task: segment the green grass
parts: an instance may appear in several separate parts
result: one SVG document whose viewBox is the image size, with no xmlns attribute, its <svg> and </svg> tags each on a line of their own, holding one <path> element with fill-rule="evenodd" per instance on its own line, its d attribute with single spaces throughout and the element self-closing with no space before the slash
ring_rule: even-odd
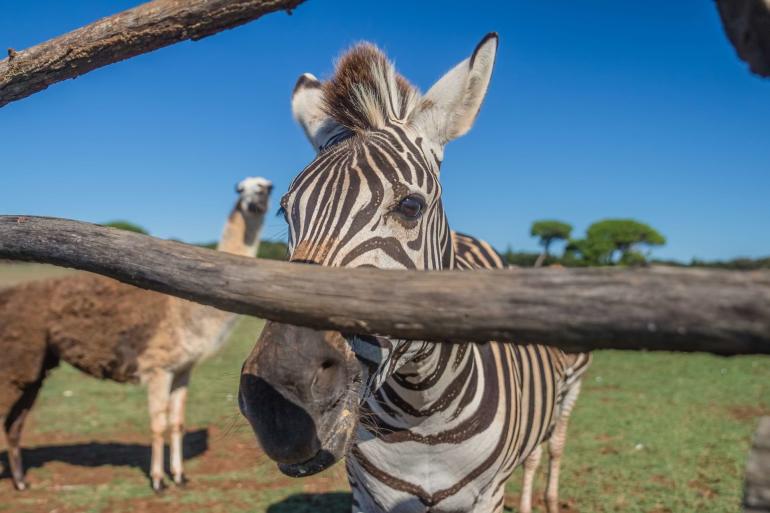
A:
<svg viewBox="0 0 770 513">
<path fill-rule="evenodd" d="M 252 318 L 242 318 L 224 349 L 203 363 L 193 372 L 187 411 L 187 431 L 204 436 L 204 448 L 192 449 L 186 446 L 186 469 L 192 483 L 184 490 L 170 488 L 164 496 L 156 497 L 149 488 L 145 475 L 149 454 L 149 425 L 145 388 L 92 379 L 65 365 L 54 370 L 45 384 L 25 430 L 25 457 L 29 462 L 28 477 L 34 487 L 24 494 L 12 492 L 9 479 L 0 481 L 0 512 L 48 512 L 52 510 L 94 513 L 134 513 L 138 505 L 148 511 L 281 512 L 280 503 L 302 493 L 344 490 L 344 469 L 339 465 L 314 481 L 288 479 L 278 473 L 274 465 L 258 452 L 253 434 L 238 412 L 236 400 L 240 365 L 252 348 L 263 322 Z M 109 465 L 110 453 L 105 447 L 113 448 L 125 456 L 116 456 L 117 464 Z M 82 465 L 72 459 L 80 457 L 93 462 Z"/>
<path fill-rule="evenodd" d="M 721 358 L 716 356 L 606 351 L 597 353 L 571 422 L 562 477 L 562 497 L 579 510 L 595 512 L 622 511 L 626 512 L 681 511 L 738 512 L 741 498 L 743 473 L 751 435 L 759 415 L 770 414 L 770 358 L 754 357 Z M 520 470 L 508 485 L 513 495 L 519 490 Z M 542 493 L 545 478 L 540 476 L 538 493 Z"/>
<path fill-rule="evenodd" d="M 193 373 L 187 415 L 187 429 L 194 441 L 186 450 L 186 470 L 192 481 L 186 490 L 171 489 L 161 498 L 153 495 L 145 478 L 149 437 L 145 390 L 141 387 L 98 381 L 65 366 L 55 370 L 45 384 L 24 436 L 32 490 L 23 494 L 12 492 L 9 480 L 0 480 L 0 513 L 84 512 L 93 513 L 177 512 L 242 513 L 340 513 L 349 511 L 350 498 L 342 465 L 303 481 L 286 478 L 257 449 L 252 433 L 238 413 L 235 399 L 240 365 L 250 351 L 263 323 L 244 317 L 223 350 L 199 366 Z M 751 435 L 759 415 L 770 414 L 770 358 L 756 357 L 723 358 L 703 355 L 598 351 L 572 418 L 563 468 L 561 488 L 565 511 L 649 513 L 703 511 L 725 513 L 739 511 L 744 467 Z M 520 476 L 517 470 L 509 484 L 507 505 L 516 507 Z M 544 479 L 542 470 L 537 480 L 537 495 L 542 493 Z"/>
<path fill-rule="evenodd" d="M 51 265 L 42 264 L 20 263 L 16 262 L 12 263 L 0 260 L 0 288 L 16 284 L 27 281 L 55 277 L 62 276 L 74 272 L 72 270 Z"/>
</svg>

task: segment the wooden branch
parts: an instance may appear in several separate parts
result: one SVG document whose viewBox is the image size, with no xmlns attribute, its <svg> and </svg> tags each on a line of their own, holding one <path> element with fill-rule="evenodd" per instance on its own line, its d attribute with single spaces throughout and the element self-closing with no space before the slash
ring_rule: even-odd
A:
<svg viewBox="0 0 770 513">
<path fill-rule="evenodd" d="M 770 0 L 717 0 L 718 8 L 726 34 L 741 59 L 748 63 L 752 72 L 763 77 L 770 77 Z"/>
<path fill-rule="evenodd" d="M 23 51 L 8 50 L 8 57 L 0 62 L 0 107 L 38 92 L 57 82 L 76 77 L 98 68 L 189 39 L 197 40 L 254 20 L 265 14 L 281 10 L 290 11 L 305 0 L 155 0 L 106 18 Z"/>
<path fill-rule="evenodd" d="M 156 0 L 106 18 L 23 51 L 8 48 L 8 58 L 0 61 L 0 107 L 40 91 L 57 82 L 76 77 L 103 66 L 188 39 L 197 40 L 227 29 L 255 20 L 265 14 L 280 10 L 290 11 L 305 0 Z M 770 0 L 716 0 L 727 35 L 741 58 L 749 63 L 752 71 L 763 76 L 770 76 Z"/>
<path fill-rule="evenodd" d="M 607 348 L 700 351 L 722 354 L 770 353 L 770 271 L 745 272 L 667 268 L 628 270 L 610 268 L 588 269 L 542 269 L 453 272 L 420 272 L 333 268 L 244 258 L 142 235 L 69 220 L 33 217 L 0 216 L 0 258 L 45 262 L 101 273 L 125 282 L 233 311 L 293 324 L 358 333 L 377 333 L 410 339 L 443 340 L 496 340 L 545 343 L 571 350 Z"/>
<path fill-rule="evenodd" d="M 754 437 L 748 460 L 746 474 L 744 496 L 744 513 L 770 513 L 770 417 L 762 417 Z"/>
</svg>

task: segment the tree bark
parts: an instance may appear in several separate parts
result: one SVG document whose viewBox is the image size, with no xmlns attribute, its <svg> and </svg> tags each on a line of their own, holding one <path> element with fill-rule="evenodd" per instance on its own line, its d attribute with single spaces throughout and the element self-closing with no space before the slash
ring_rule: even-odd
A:
<svg viewBox="0 0 770 513">
<path fill-rule="evenodd" d="M 155 0 L 106 18 L 23 51 L 8 50 L 8 58 L 0 61 L 0 107 L 33 94 L 57 82 L 76 77 L 103 66 L 189 39 L 197 40 L 248 22 L 275 11 L 293 9 L 305 0 Z"/>
<path fill-rule="evenodd" d="M 50 263 L 99 273 L 137 286 L 175 295 L 227 310 L 293 324 L 352 333 L 374 333 L 409 339 L 441 341 L 484 341 L 491 340 L 545 343 L 573 351 L 603 348 L 702 351 L 720 354 L 770 354 L 770 271 L 741 272 L 717 270 L 662 268 L 627 270 L 611 268 L 581 269 L 533 269 L 423 272 L 333 268 L 245 258 L 129 232 L 74 221 L 34 217 L 0 216 L 0 257 Z"/>
<path fill-rule="evenodd" d="M 747 464 L 744 495 L 744 513 L 770 513 L 770 417 L 762 417 L 754 437 Z"/>
<path fill-rule="evenodd" d="M 717 0 L 718 9 L 726 33 L 740 58 L 748 63 L 752 72 L 763 77 L 770 77 L 770 0 Z"/>
</svg>

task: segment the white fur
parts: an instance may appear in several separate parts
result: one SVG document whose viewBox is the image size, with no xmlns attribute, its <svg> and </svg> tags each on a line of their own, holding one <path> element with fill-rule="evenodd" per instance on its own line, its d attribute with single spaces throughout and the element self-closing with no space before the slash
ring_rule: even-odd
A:
<svg viewBox="0 0 770 513">
<path fill-rule="evenodd" d="M 249 212 L 248 208 L 249 204 L 264 204 L 266 209 L 269 196 L 273 186 L 272 182 L 266 178 L 258 177 L 247 177 L 237 184 L 236 189 L 239 195 L 240 209 L 247 216 Z M 264 211 L 258 214 L 263 215 Z"/>
<path fill-rule="evenodd" d="M 467 133 L 473 124 L 486 94 L 494 66 L 498 41 L 498 36 L 494 34 L 488 36 L 476 49 L 473 55 L 461 62 L 434 84 L 423 98 L 423 107 L 414 112 L 411 120 L 421 133 L 438 145 L 443 146 L 448 142 Z"/>
<path fill-rule="evenodd" d="M 322 109 L 323 97 L 320 82 L 315 76 L 309 73 L 305 73 L 300 78 L 293 94 L 291 102 L 293 116 L 303 129 L 308 139 L 316 152 L 321 151 L 331 139 L 345 132 L 345 128 L 327 115 Z M 299 82 L 305 81 L 304 85 Z"/>
<path fill-rule="evenodd" d="M 262 177 L 247 177 L 239 182 L 237 185 L 237 190 L 240 195 L 241 199 L 248 199 L 248 198 L 263 192 L 269 192 L 272 188 L 273 185 L 271 181 Z"/>
</svg>

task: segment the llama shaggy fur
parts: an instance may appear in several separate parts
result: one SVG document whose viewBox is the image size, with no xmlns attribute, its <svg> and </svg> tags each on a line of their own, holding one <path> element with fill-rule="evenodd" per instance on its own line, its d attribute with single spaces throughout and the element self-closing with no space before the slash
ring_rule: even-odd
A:
<svg viewBox="0 0 770 513">
<path fill-rule="evenodd" d="M 151 479 L 154 490 L 163 488 L 163 456 L 164 432 L 171 427 L 171 469 L 175 483 L 183 484 L 182 447 L 184 408 L 190 371 L 197 362 L 217 349 L 226 338 L 237 319 L 236 315 L 181 299 L 141 289 L 93 274 L 81 273 L 68 277 L 28 283 L 0 291 L 0 406 L 0 420 L 5 427 L 12 478 L 17 489 L 26 489 L 20 450 L 20 439 L 25 419 L 47 374 L 63 360 L 90 376 L 125 383 L 147 384 L 152 433 Z M 261 229 L 272 185 L 264 178 L 248 178 L 237 185 L 238 200 L 228 219 L 218 246 L 219 250 L 246 256 L 256 256 Z"/>
</svg>

